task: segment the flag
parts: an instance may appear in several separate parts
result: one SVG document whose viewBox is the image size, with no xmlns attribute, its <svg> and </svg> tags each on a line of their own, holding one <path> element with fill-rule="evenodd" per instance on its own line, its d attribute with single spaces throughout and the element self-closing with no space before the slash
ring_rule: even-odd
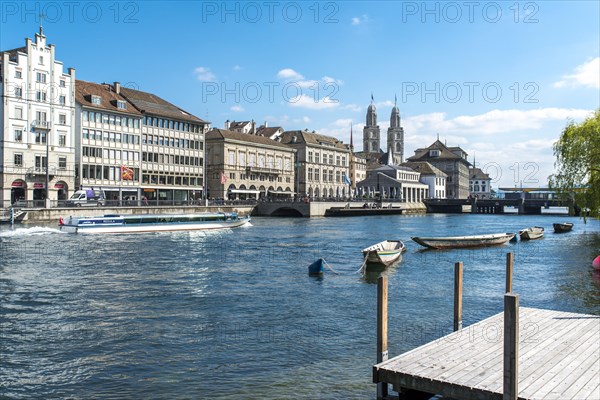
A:
<svg viewBox="0 0 600 400">
<path fill-rule="evenodd" d="M 351 185 L 351 181 L 350 180 L 346 174 L 343 174 L 343 179 L 345 184 L 350 185 Z"/>
<path fill-rule="evenodd" d="M 225 172 L 221 172 L 220 178 L 220 182 L 223 186 L 227 181 L 227 178 L 224 173 Z"/>
<path fill-rule="evenodd" d="M 126 180 L 133 180 L 133 176 L 134 172 L 133 169 L 129 168 L 126 166 L 121 165 L 120 167 L 121 175 L 121 180 L 125 181 Z"/>
</svg>

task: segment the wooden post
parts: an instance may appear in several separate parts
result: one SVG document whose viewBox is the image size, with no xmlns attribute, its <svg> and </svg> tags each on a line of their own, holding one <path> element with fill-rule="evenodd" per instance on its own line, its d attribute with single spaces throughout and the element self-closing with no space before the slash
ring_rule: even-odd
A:
<svg viewBox="0 0 600 400">
<path fill-rule="evenodd" d="M 463 281 L 463 264 L 464 263 L 460 262 L 455 263 L 454 276 L 454 322 L 453 326 L 455 331 L 462 329 L 462 303 Z"/>
<path fill-rule="evenodd" d="M 518 400 L 518 352 L 519 330 L 519 309 L 518 294 L 508 293 L 504 297 L 504 358 L 503 400 Z"/>
<path fill-rule="evenodd" d="M 506 293 L 510 293 L 512 292 L 513 274 L 514 254 L 512 252 L 508 252 L 506 256 Z"/>
<path fill-rule="evenodd" d="M 378 279 L 377 294 L 377 363 L 380 363 L 388 359 L 388 345 L 387 341 L 388 319 L 388 280 L 387 276 L 380 276 Z M 385 398 L 388 394 L 388 384 L 384 382 L 379 382 L 377 385 L 377 399 L 380 400 Z"/>
</svg>

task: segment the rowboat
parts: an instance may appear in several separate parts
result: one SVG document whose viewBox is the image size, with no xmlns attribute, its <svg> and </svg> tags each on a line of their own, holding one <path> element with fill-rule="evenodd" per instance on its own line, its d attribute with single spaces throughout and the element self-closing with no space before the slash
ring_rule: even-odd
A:
<svg viewBox="0 0 600 400">
<path fill-rule="evenodd" d="M 60 217 L 59 226 L 60 230 L 67 233 L 84 233 L 89 234 L 112 233 L 141 233 L 154 232 L 208 230 L 232 228 L 242 226 L 250 221 L 249 217 L 241 218 L 235 213 L 212 213 L 208 213 L 144 215 L 107 215 L 96 217 L 70 217 L 66 220 Z"/>
<path fill-rule="evenodd" d="M 573 223 L 563 222 L 565 223 L 555 223 L 553 224 L 554 232 L 557 233 L 562 233 L 571 231 L 573 227 Z"/>
<path fill-rule="evenodd" d="M 401 261 L 401 255 L 406 249 L 402 241 L 396 240 L 386 240 L 368 247 L 362 250 L 366 265 L 367 264 L 375 264 L 384 266 L 388 266 L 397 261 Z"/>
<path fill-rule="evenodd" d="M 495 234 L 489 234 L 469 236 L 441 237 L 412 237 L 412 240 L 425 247 L 437 249 L 444 249 L 459 248 L 489 246 L 504 244 L 512 239 L 515 235 L 515 233 L 497 233 Z"/>
<path fill-rule="evenodd" d="M 325 260 L 323 258 L 319 258 L 319 259 L 308 266 L 308 271 L 309 275 L 320 275 L 324 273 Z"/>
<path fill-rule="evenodd" d="M 544 228 L 535 226 L 534 227 L 530 227 L 519 231 L 519 235 L 521 240 L 533 240 L 542 238 L 544 235 Z"/>
</svg>

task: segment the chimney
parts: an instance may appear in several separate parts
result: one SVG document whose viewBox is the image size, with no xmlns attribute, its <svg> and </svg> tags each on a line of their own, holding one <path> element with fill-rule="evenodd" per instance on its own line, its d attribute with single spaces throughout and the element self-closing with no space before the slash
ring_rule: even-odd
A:
<svg viewBox="0 0 600 400">
<path fill-rule="evenodd" d="M 230 126 L 230 122 L 231 121 L 227 120 L 226 119 L 225 124 L 224 126 L 226 130 L 229 130 Z"/>
<path fill-rule="evenodd" d="M 252 118 L 251 125 L 251 132 L 249 132 L 253 135 L 257 134 L 256 133 L 256 123 Z"/>
<path fill-rule="evenodd" d="M 120 92 L 121 86 L 119 82 L 114 82 L 114 89 L 116 94 L 120 94 Z"/>
<path fill-rule="evenodd" d="M 266 120 L 264 123 L 264 128 L 267 128 L 268 126 L 268 124 Z"/>
</svg>

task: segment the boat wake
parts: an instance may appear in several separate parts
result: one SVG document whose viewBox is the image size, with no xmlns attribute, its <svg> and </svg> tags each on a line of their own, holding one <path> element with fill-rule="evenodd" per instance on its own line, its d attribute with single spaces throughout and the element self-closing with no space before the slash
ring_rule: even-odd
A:
<svg viewBox="0 0 600 400">
<path fill-rule="evenodd" d="M 59 230 L 54 228 L 44 227 L 32 227 L 30 228 L 19 228 L 11 230 L 0 231 L 0 238 L 18 237 L 27 236 L 38 236 L 52 234 L 57 234 L 55 233 L 64 234 Z"/>
</svg>

